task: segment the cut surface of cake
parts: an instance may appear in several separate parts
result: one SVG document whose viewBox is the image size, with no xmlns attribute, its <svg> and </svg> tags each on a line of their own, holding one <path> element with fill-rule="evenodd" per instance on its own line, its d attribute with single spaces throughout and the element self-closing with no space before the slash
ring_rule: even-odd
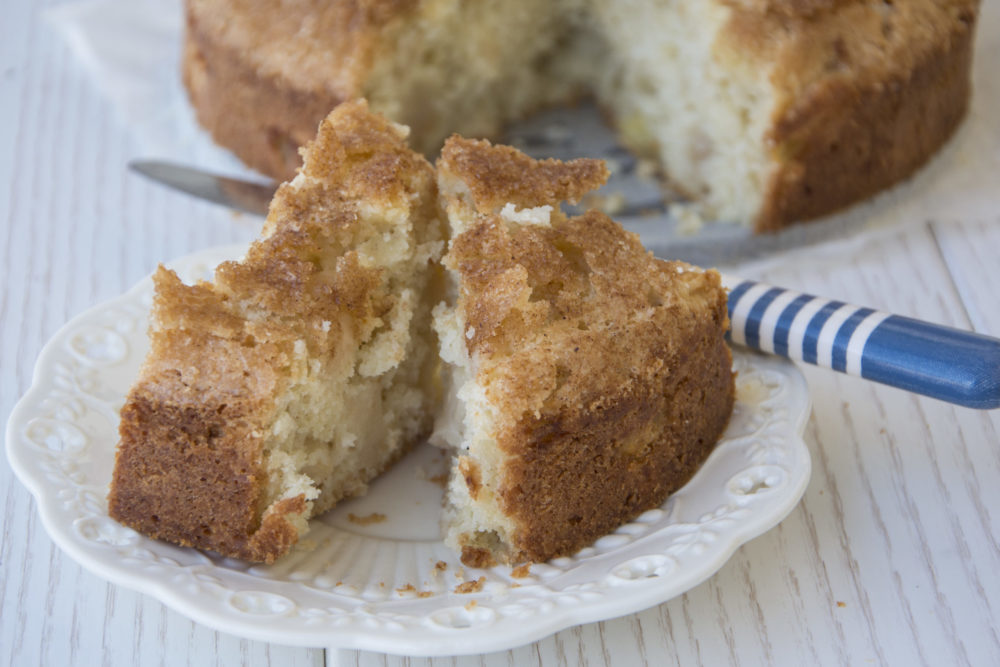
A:
<svg viewBox="0 0 1000 667">
<path fill-rule="evenodd" d="M 109 515 L 147 535 L 247 560 L 270 562 L 285 553 L 308 528 L 308 519 L 341 499 L 365 492 L 367 482 L 428 434 L 439 397 L 436 348 L 429 320 L 432 305 L 438 301 L 435 260 L 443 250 L 445 229 L 439 208 L 433 167 L 406 146 L 406 129 L 369 112 L 364 102 L 342 104 L 321 123 L 317 138 L 305 149 L 302 173 L 276 193 L 261 238 L 252 244 L 244 259 L 219 265 L 213 282 L 185 285 L 165 267 L 157 270 L 150 331 L 151 349 L 121 412 L 120 439 L 109 497 Z"/>
<path fill-rule="evenodd" d="M 727 424 L 734 398 L 731 355 L 723 337 L 728 324 L 725 293 L 717 273 L 653 258 L 633 235 L 599 211 L 569 218 L 560 211 L 561 201 L 576 201 L 606 180 L 607 170 L 599 160 L 536 161 L 509 147 L 453 137 L 446 143 L 437 165 L 439 186 L 453 235 L 444 262 L 451 276 L 450 300 L 436 307 L 434 321 L 445 363 L 445 401 L 431 441 L 452 449 L 455 456 L 445 512 L 446 540 L 470 567 L 544 560 L 573 553 L 646 510 L 657 506 L 689 479 L 708 455 Z"/>
<path fill-rule="evenodd" d="M 972 41 L 980 0 L 675 0 L 653 3 L 630 0 L 561 0 L 550 2 L 465 3 L 458 0 L 290 0 L 279 5 L 258 0 L 186 0 L 187 28 L 183 69 L 186 86 L 200 122 L 248 164 L 282 180 L 299 164 L 295 148 L 310 138 L 319 119 L 340 101 L 367 96 L 374 109 L 412 127 L 416 147 L 430 155 L 452 131 L 469 136 L 496 136 L 506 124 L 544 107 L 591 96 L 614 122 L 625 146 L 658 162 L 671 186 L 698 202 L 704 219 L 738 222 L 764 232 L 837 211 L 908 177 L 945 143 L 965 115 L 969 100 Z"/>
</svg>

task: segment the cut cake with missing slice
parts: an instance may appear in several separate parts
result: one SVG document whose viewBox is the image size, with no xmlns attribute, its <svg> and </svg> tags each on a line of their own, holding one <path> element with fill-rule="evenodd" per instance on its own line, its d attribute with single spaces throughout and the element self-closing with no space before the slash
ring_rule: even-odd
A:
<svg viewBox="0 0 1000 667">
<path fill-rule="evenodd" d="M 252 244 L 244 260 L 221 264 L 213 281 L 188 286 L 162 266 L 156 273 L 151 328 L 151 350 L 121 412 L 120 437 L 109 498 L 109 515 L 146 535 L 247 560 L 271 562 L 286 552 L 308 528 L 308 518 L 331 507 L 337 500 L 364 492 L 367 482 L 429 432 L 439 393 L 436 387 L 437 356 L 429 322 L 431 307 L 439 299 L 432 274 L 445 243 L 432 166 L 406 146 L 406 129 L 368 112 L 365 102 L 342 104 L 321 124 L 317 138 L 304 150 L 304 167 L 295 179 L 281 187 L 272 203 L 262 238 Z"/>
<path fill-rule="evenodd" d="M 433 154 L 450 133 L 496 138 L 505 125 L 542 109 L 592 95 L 627 148 L 658 163 L 671 187 L 696 202 L 702 218 L 741 223 L 763 233 L 839 211 L 908 178 L 948 141 L 969 109 L 974 32 L 981 0 L 610 0 L 510 0 L 500 3 L 447 0 L 340 1 L 186 0 L 184 82 L 200 124 L 250 165 L 277 178 L 286 178 L 299 163 L 295 148 L 311 137 L 318 121 L 339 101 L 365 96 L 377 110 L 413 129 L 413 146 Z"/>
<path fill-rule="evenodd" d="M 689 479 L 708 455 L 727 423 L 735 400 L 731 356 L 723 337 L 728 324 L 725 293 L 717 273 L 654 258 L 634 236 L 599 211 L 568 219 L 559 209 L 562 200 L 575 201 L 607 179 L 603 163 L 594 160 L 536 161 L 509 147 L 452 137 L 446 144 L 437 165 L 439 186 L 453 235 L 444 261 L 451 278 L 451 299 L 436 308 L 434 321 L 446 365 L 444 405 L 432 440 L 455 451 L 445 514 L 446 540 L 470 567 L 544 560 L 572 553 L 648 509 L 656 507 Z"/>
</svg>

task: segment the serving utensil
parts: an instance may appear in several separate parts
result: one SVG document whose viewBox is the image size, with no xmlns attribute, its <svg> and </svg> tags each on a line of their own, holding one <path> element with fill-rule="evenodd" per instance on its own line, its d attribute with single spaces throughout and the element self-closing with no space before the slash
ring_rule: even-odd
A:
<svg viewBox="0 0 1000 667">
<path fill-rule="evenodd" d="M 852 375 L 970 408 L 985 409 L 1000 408 L 1000 339 L 755 282 L 723 274 L 723 283 L 729 290 L 730 339 L 732 343 Z M 277 186 L 272 183 L 257 183 L 216 175 L 185 166 L 155 161 L 132 162 L 129 167 L 152 180 L 197 197 L 256 215 L 266 215 L 268 204 Z"/>
<path fill-rule="evenodd" d="M 158 183 L 193 196 L 243 212 L 261 216 L 267 216 L 269 204 L 278 186 L 275 182 L 255 182 L 218 175 L 194 168 L 169 162 L 150 160 L 138 160 L 128 163 L 130 169 Z"/>
</svg>

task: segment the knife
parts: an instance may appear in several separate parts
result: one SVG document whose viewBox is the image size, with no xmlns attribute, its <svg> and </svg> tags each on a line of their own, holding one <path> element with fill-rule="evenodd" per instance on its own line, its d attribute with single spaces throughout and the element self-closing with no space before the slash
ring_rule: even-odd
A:
<svg viewBox="0 0 1000 667">
<path fill-rule="evenodd" d="M 193 168 L 168 162 L 151 160 L 138 160 L 128 163 L 130 169 L 158 183 L 205 200 L 244 212 L 260 216 L 267 216 L 270 201 L 279 185 L 273 182 L 254 182 L 222 176 Z"/>
<path fill-rule="evenodd" d="M 729 291 L 730 342 L 756 350 L 838 371 L 978 410 L 1000 408 L 1000 339 L 828 299 L 723 274 L 722 281 Z M 212 174 L 189 167 L 157 161 L 135 161 L 128 166 L 150 179 L 191 195 L 255 215 L 266 215 L 269 202 L 277 187 L 274 183 L 251 182 Z"/>
</svg>

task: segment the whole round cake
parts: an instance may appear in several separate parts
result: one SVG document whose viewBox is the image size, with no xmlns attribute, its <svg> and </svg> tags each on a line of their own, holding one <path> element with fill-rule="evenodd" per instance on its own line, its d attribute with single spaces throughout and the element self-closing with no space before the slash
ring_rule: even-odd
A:
<svg viewBox="0 0 1000 667">
<path fill-rule="evenodd" d="M 592 96 L 618 129 L 622 142 L 638 154 L 656 159 L 671 186 L 698 202 L 704 218 L 739 222 L 759 231 L 773 230 L 839 210 L 908 177 L 932 156 L 953 133 L 966 112 L 970 91 L 971 45 L 980 0 L 676 0 L 654 3 L 631 0 L 560 0 L 549 2 L 468 3 L 452 0 L 188 0 L 184 79 L 201 124 L 249 165 L 280 180 L 291 177 L 300 162 L 298 151 L 329 111 L 344 99 L 367 98 L 372 108 L 412 128 L 411 144 L 433 155 L 448 135 L 496 136 L 506 123 L 544 107 Z"/>
</svg>

